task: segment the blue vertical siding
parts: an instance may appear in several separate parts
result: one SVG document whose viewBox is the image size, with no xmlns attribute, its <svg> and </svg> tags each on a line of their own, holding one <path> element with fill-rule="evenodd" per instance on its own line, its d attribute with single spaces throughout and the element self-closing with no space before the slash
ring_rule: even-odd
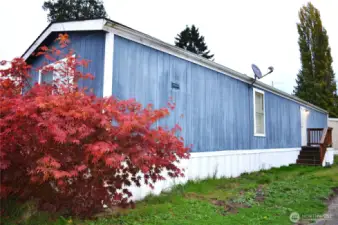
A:
<svg viewBox="0 0 338 225">
<path fill-rule="evenodd" d="M 113 95 L 121 99 L 134 98 L 143 104 L 153 103 L 156 108 L 166 106 L 170 96 L 176 103 L 176 108 L 167 119 L 160 121 L 160 125 L 172 126 L 177 122 L 183 127 L 183 136 L 187 144 L 193 144 L 193 152 L 241 149 L 254 149 L 277 148 L 299 147 L 301 143 L 300 118 L 300 104 L 266 91 L 265 90 L 266 137 L 255 137 L 253 129 L 253 89 L 250 85 L 217 72 L 190 62 L 115 35 L 114 51 L 113 84 Z M 324 127 L 326 123 L 326 115 L 315 111 L 311 110 L 309 121 L 309 126 Z M 179 84 L 179 90 L 171 88 L 171 82 Z"/>
<path fill-rule="evenodd" d="M 76 55 L 84 59 L 90 60 L 88 67 L 81 70 L 85 73 L 90 73 L 96 76 L 94 80 L 79 80 L 79 86 L 83 87 L 87 87 L 93 89 L 94 93 L 98 96 L 102 96 L 103 82 L 103 76 L 105 44 L 105 33 L 102 31 L 95 31 L 93 32 L 68 32 L 70 39 L 70 44 L 67 48 L 62 51 L 66 52 L 70 49 L 74 49 Z M 36 58 L 34 57 L 29 58 L 28 61 L 35 68 L 42 66 L 44 62 L 51 63 L 42 56 Z M 58 48 L 59 47 L 58 43 L 54 41 L 58 35 L 54 32 L 43 44 L 50 47 L 54 46 Z M 33 69 L 32 72 L 32 78 L 31 82 L 34 83 L 38 82 L 38 72 Z"/>
<path fill-rule="evenodd" d="M 327 127 L 328 125 L 328 123 L 327 114 L 322 113 L 308 108 L 306 108 L 310 111 L 309 116 L 307 122 L 307 127 L 310 128 L 320 128 Z"/>
<path fill-rule="evenodd" d="M 253 149 L 268 148 L 278 148 L 297 147 L 301 145 L 300 114 L 300 108 L 299 104 L 269 92 L 265 90 L 265 120 L 266 132 L 265 137 L 261 137 L 253 136 L 251 146 Z M 251 118 L 253 118 L 253 114 L 252 103 L 250 105 Z M 253 122 L 251 122 L 251 133 L 254 134 L 254 129 Z M 253 96 L 252 92 L 250 98 L 252 102 Z"/>
<path fill-rule="evenodd" d="M 114 46 L 113 95 L 121 99 L 134 98 L 143 104 L 153 103 L 155 107 L 161 107 L 166 106 L 170 97 L 172 97 L 176 104 L 176 108 L 172 113 L 170 117 L 160 122 L 160 125 L 165 125 L 172 126 L 176 121 L 182 126 L 183 130 L 182 134 L 187 144 L 192 143 L 194 147 L 194 151 L 210 151 L 232 149 L 250 149 L 249 135 L 248 131 L 249 127 L 249 116 L 243 111 L 247 112 L 249 107 L 248 95 L 249 91 L 247 84 L 208 69 L 167 54 L 116 36 Z M 179 90 L 170 88 L 173 81 L 181 86 Z M 236 104 L 239 107 L 232 107 Z"/>
<path fill-rule="evenodd" d="M 176 104 L 176 108 L 168 118 L 159 121 L 158 125 L 172 127 L 175 123 L 179 123 L 183 129 L 182 135 L 185 140 L 186 144 L 193 144 L 193 152 L 241 149 L 257 149 L 297 147 L 301 146 L 300 115 L 300 104 L 266 91 L 265 92 L 265 107 L 266 137 L 254 137 L 253 116 L 253 88 L 249 85 L 238 80 L 209 69 L 165 53 L 120 37 L 115 35 L 113 66 L 113 95 L 121 99 L 133 98 L 145 105 L 151 103 L 157 108 L 166 106 L 171 97 Z M 85 59 L 91 60 L 89 66 L 82 71 L 86 73 L 90 72 L 95 76 L 94 80 L 79 81 L 79 85 L 92 88 L 97 96 L 102 96 L 103 84 L 103 76 L 105 45 L 105 33 L 100 31 L 93 32 L 69 32 L 71 43 L 68 47 L 74 49 L 75 53 Z M 308 108 L 310 112 L 308 119 L 308 128 L 321 128 L 327 126 L 327 115 Z M 41 66 L 47 60 L 42 57 L 32 58 L 28 59 L 34 68 Z M 53 34 L 43 43 L 49 46 L 58 46 L 54 41 L 57 34 Z M 38 75 L 37 71 L 32 71 L 32 82 L 38 82 Z M 171 88 L 172 82 L 179 84 L 179 90 Z"/>
<path fill-rule="evenodd" d="M 253 90 L 250 85 L 217 72 L 165 53 L 120 37 L 115 35 L 114 59 L 113 94 L 121 99 L 134 98 L 143 104 L 153 103 L 155 107 L 164 107 L 171 96 L 176 103 L 176 108 L 168 118 L 160 122 L 160 125 L 173 126 L 177 121 L 183 128 L 183 136 L 187 144 L 193 144 L 193 151 L 215 151 L 219 150 L 299 147 L 301 143 L 300 118 L 300 104 L 266 91 L 265 90 L 266 137 L 255 137 L 253 129 Z M 309 126 L 324 127 L 326 122 L 326 115 L 315 111 L 311 110 L 309 121 Z M 180 90 L 170 88 L 172 82 L 179 84 Z M 184 117 L 180 118 L 183 113 Z"/>
</svg>

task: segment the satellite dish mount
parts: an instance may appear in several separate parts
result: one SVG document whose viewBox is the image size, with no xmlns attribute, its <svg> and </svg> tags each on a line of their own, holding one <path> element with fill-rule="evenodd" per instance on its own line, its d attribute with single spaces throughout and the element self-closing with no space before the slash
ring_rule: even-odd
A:
<svg viewBox="0 0 338 225">
<path fill-rule="evenodd" d="M 255 76 L 253 83 L 250 85 L 252 85 L 257 81 L 255 80 L 260 79 L 266 76 L 274 71 L 274 68 L 272 66 L 268 67 L 268 71 L 269 70 L 266 74 L 262 75 L 262 73 L 260 69 L 254 64 L 251 65 L 251 66 L 254 73 L 254 78 Z"/>
</svg>

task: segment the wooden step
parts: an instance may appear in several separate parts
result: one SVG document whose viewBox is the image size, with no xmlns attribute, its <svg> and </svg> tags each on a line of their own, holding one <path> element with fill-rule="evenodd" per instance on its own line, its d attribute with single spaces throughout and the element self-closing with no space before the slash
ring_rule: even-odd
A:
<svg viewBox="0 0 338 225">
<path fill-rule="evenodd" d="M 301 151 L 299 154 L 299 156 L 307 156 L 320 157 L 320 152 L 307 152 Z"/>
<path fill-rule="evenodd" d="M 300 153 L 320 153 L 320 150 L 301 150 Z"/>
<path fill-rule="evenodd" d="M 302 148 L 298 156 L 298 158 L 296 162 L 297 164 L 313 166 L 320 166 L 320 147 L 318 146 L 302 146 Z"/>
<path fill-rule="evenodd" d="M 304 150 L 309 150 L 312 151 L 310 150 L 319 151 L 320 149 L 320 147 L 318 146 L 302 146 L 301 149 Z"/>
<path fill-rule="evenodd" d="M 320 165 L 320 160 L 306 159 L 297 159 L 296 163 L 298 164 L 307 165 Z"/>
<path fill-rule="evenodd" d="M 300 155 L 320 155 L 320 151 L 319 147 L 315 147 L 303 146 L 301 152 L 300 150 Z"/>
<path fill-rule="evenodd" d="M 301 163 L 297 163 L 297 165 L 310 166 L 321 166 L 321 164 L 311 164 Z"/>
<path fill-rule="evenodd" d="M 299 154 L 298 159 L 311 160 L 320 160 L 320 155 L 300 155 Z"/>
<path fill-rule="evenodd" d="M 301 151 L 312 152 L 318 152 L 321 150 L 318 148 L 302 148 Z"/>
</svg>

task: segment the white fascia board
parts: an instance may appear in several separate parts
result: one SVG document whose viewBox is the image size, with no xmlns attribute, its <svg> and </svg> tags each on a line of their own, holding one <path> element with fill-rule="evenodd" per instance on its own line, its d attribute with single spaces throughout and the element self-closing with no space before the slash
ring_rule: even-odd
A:
<svg viewBox="0 0 338 225">
<path fill-rule="evenodd" d="M 22 57 L 25 60 L 34 52 L 49 35 L 53 32 L 57 32 L 78 31 L 86 31 L 99 30 L 103 30 L 103 27 L 107 20 L 103 19 L 95 19 L 97 20 L 92 20 L 76 21 L 68 22 L 52 23 L 29 48 Z"/>
<path fill-rule="evenodd" d="M 103 29 L 108 32 L 111 32 L 117 35 L 122 37 L 152 48 L 169 54 L 188 61 L 197 64 L 228 76 L 246 83 L 251 84 L 254 80 L 254 79 L 246 75 L 219 64 L 195 54 L 172 45 L 155 38 L 151 36 L 132 29 L 119 24 L 112 21 L 107 20 L 107 22 Z M 327 111 L 289 94 L 283 91 L 277 89 L 257 80 L 252 86 L 271 92 L 279 96 L 303 105 L 307 106 L 315 110 L 323 113 L 327 113 Z"/>
<path fill-rule="evenodd" d="M 328 118 L 329 121 L 333 121 L 338 122 L 338 118 Z"/>
</svg>

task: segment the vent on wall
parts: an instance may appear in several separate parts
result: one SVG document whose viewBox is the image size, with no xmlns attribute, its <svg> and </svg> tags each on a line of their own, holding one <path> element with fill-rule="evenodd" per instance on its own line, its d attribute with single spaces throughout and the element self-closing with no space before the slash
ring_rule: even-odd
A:
<svg viewBox="0 0 338 225">
<path fill-rule="evenodd" d="M 177 83 L 172 82 L 171 85 L 172 89 L 176 89 L 179 90 L 180 88 L 179 84 Z"/>
</svg>

